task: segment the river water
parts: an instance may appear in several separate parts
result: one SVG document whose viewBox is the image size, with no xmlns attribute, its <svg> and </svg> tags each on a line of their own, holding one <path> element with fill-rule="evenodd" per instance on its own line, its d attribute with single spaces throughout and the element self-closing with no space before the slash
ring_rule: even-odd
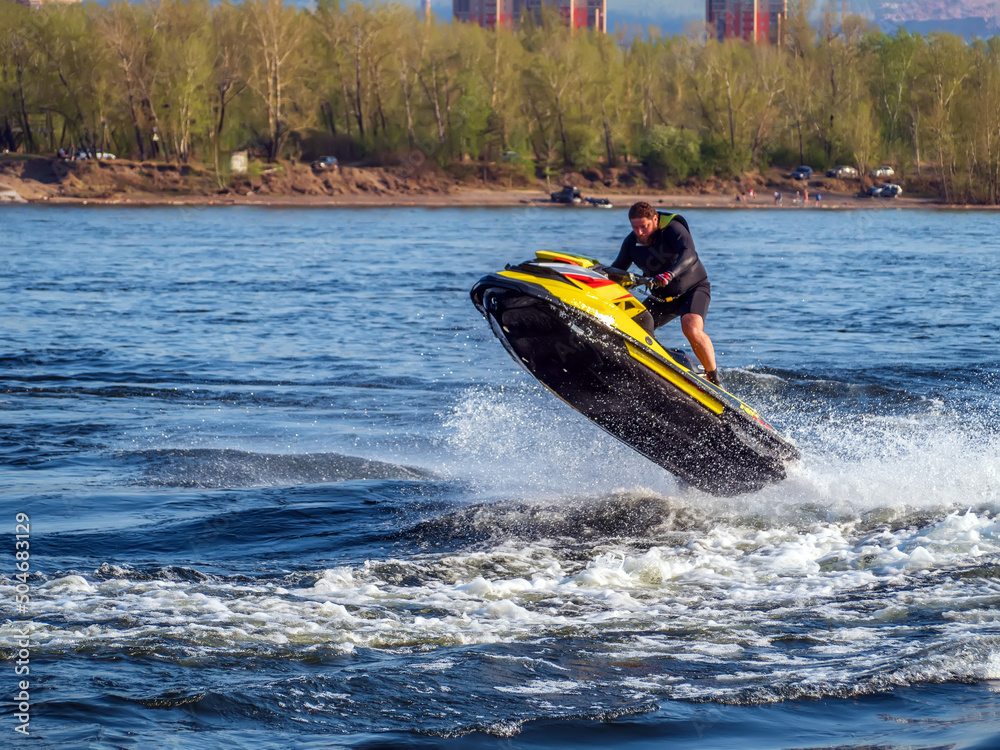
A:
<svg viewBox="0 0 1000 750">
<path fill-rule="evenodd" d="M 628 227 L 624 209 L 418 209 L 123 208 L 11 206 L 0 209 L 0 530 L 0 639 L 7 657 L 0 679 L 0 743 L 10 747 L 26 728 L 36 747 L 317 748 L 346 747 L 627 748 L 1000 747 L 1000 312 L 996 217 L 993 213 L 894 210 L 692 210 L 686 213 L 714 286 L 708 324 L 729 388 L 797 444 L 804 456 L 785 482 L 750 495 L 718 500 L 685 486 L 572 411 L 517 368 L 467 298 L 478 277 L 544 249 L 570 250 L 609 262 Z M 684 344 L 676 321 L 660 332 L 667 346 Z M 17 550 L 29 574 L 17 579 Z"/>
</svg>

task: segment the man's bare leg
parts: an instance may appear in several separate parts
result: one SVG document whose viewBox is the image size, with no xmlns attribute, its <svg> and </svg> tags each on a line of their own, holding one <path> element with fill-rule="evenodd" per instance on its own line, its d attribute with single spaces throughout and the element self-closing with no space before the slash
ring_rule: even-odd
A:
<svg viewBox="0 0 1000 750">
<path fill-rule="evenodd" d="M 716 360 L 712 341 L 704 331 L 704 318 L 696 313 L 689 313 L 682 316 L 681 321 L 682 330 L 703 367 L 708 378 L 713 382 L 718 381 Z"/>
</svg>

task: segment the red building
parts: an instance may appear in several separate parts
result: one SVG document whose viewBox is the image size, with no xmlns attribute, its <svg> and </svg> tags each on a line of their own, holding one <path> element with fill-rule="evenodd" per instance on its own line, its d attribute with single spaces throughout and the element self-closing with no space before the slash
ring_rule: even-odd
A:
<svg viewBox="0 0 1000 750">
<path fill-rule="evenodd" d="M 739 38 L 752 43 L 777 44 L 781 42 L 787 11 L 787 0 L 706 0 L 706 19 L 709 31 L 718 40 Z"/>
<path fill-rule="evenodd" d="M 528 12 L 540 18 L 543 7 L 552 7 L 573 30 L 589 28 L 606 33 L 606 0 L 453 0 L 453 18 L 457 21 L 473 23 L 485 28 L 514 28 L 519 22 L 523 13 Z"/>
</svg>

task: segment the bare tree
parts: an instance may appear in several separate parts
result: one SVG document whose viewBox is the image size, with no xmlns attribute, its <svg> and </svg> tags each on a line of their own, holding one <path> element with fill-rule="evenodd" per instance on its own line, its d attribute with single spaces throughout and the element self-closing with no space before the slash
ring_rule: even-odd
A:
<svg viewBox="0 0 1000 750">
<path fill-rule="evenodd" d="M 267 138 L 266 145 L 269 162 L 276 159 L 291 130 L 286 123 L 291 102 L 285 101 L 285 89 L 289 80 L 293 80 L 298 67 L 302 62 L 300 53 L 307 29 L 297 10 L 284 4 L 283 0 L 248 0 L 245 4 L 244 31 L 247 40 L 251 45 L 251 73 L 246 83 L 257 93 L 265 108 L 267 124 Z"/>
</svg>

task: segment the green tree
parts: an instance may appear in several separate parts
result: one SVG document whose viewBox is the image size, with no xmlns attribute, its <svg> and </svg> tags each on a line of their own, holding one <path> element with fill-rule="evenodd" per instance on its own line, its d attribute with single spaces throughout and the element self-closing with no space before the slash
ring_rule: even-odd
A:
<svg viewBox="0 0 1000 750">
<path fill-rule="evenodd" d="M 950 34 L 935 34 L 928 37 L 928 44 L 925 50 L 928 86 L 924 98 L 927 105 L 925 125 L 931 140 L 935 145 L 937 164 L 945 200 L 950 201 L 954 191 L 956 160 L 956 118 L 951 106 L 960 93 L 970 71 L 969 49 L 960 38 Z"/>
<path fill-rule="evenodd" d="M 483 61 L 482 71 L 483 81 L 488 93 L 489 110 L 486 133 L 486 147 L 494 153 L 502 153 L 514 148 L 523 148 L 524 137 L 518 137 L 519 128 L 524 132 L 518 105 L 520 97 L 521 71 L 524 65 L 524 50 L 516 36 L 506 30 L 499 30 L 495 33 L 487 35 L 486 42 L 488 51 Z"/>
<path fill-rule="evenodd" d="M 39 45 L 35 28 L 30 22 L 26 8 L 13 4 L 0 5 L 0 61 L 5 101 L 13 101 L 15 105 L 5 112 L 8 133 L 11 129 L 9 124 L 12 115 L 17 124 L 25 147 L 28 151 L 35 152 L 35 144 L 30 115 L 36 108 L 34 84 L 38 76 L 36 65 L 39 55 Z"/>
<path fill-rule="evenodd" d="M 160 129 L 154 105 L 155 78 L 162 72 L 149 63 L 152 52 L 152 38 L 156 31 L 158 6 L 153 4 L 135 5 L 122 1 L 113 3 L 97 15 L 97 31 L 115 59 L 118 76 L 111 82 L 119 84 L 126 97 L 129 122 L 133 131 L 134 143 L 140 159 L 146 158 L 147 150 L 144 132 L 148 133 L 152 144 L 152 134 Z M 97 140 L 100 150 L 106 150 L 108 138 L 108 119 L 101 122 L 101 132 Z"/>
<path fill-rule="evenodd" d="M 874 43 L 868 51 L 873 63 L 872 91 L 884 123 L 887 143 L 893 144 L 912 133 L 912 124 L 907 124 L 909 100 L 916 81 L 916 69 L 915 62 L 918 50 L 918 40 L 905 29 L 901 28 L 894 36 L 881 34 L 873 38 Z"/>
<path fill-rule="evenodd" d="M 595 34 L 592 39 L 596 55 L 594 59 L 594 68 L 589 75 L 592 85 L 587 89 L 588 100 L 585 106 L 587 110 L 596 114 L 599 110 L 601 119 L 600 125 L 605 163 L 610 167 L 615 167 L 618 161 L 618 144 L 623 138 L 622 128 L 613 121 L 613 117 L 624 105 L 620 82 L 624 73 L 623 57 L 619 53 L 613 38 L 603 34 Z"/>
<path fill-rule="evenodd" d="M 790 62 L 785 81 L 785 85 L 779 96 L 779 104 L 784 115 L 795 138 L 795 149 L 798 155 L 797 162 L 805 163 L 805 144 L 811 129 L 810 124 L 817 121 L 820 107 L 819 87 L 816 82 L 816 71 L 814 67 L 806 63 L 804 58 L 793 58 Z"/>
<path fill-rule="evenodd" d="M 807 57 L 814 48 L 817 35 L 817 31 L 812 25 L 812 19 L 814 14 L 815 0 L 788 0 L 784 43 L 794 58 Z"/>
<path fill-rule="evenodd" d="M 642 156 L 647 173 L 654 182 L 661 185 L 678 184 L 696 172 L 701 158 L 699 138 L 695 133 L 668 126 L 657 124 L 648 131 L 642 145 Z"/>
<path fill-rule="evenodd" d="M 786 87 L 786 68 L 783 49 L 767 45 L 759 45 L 752 49 L 753 68 L 755 79 L 752 96 L 749 98 L 746 116 L 748 122 L 749 148 L 749 164 L 754 167 L 759 166 L 761 152 L 770 138 L 779 114 L 779 103 Z"/>
<path fill-rule="evenodd" d="M 857 166 L 860 175 L 864 175 L 875 163 L 881 150 L 881 141 L 875 112 L 867 101 L 856 101 L 844 110 L 841 117 L 844 147 L 851 156 L 853 163 Z"/>
<path fill-rule="evenodd" d="M 839 114 L 847 109 L 861 94 L 865 82 L 872 77 L 865 64 L 869 58 L 863 56 L 863 44 L 874 29 L 860 16 L 841 14 L 837 15 L 828 10 L 823 19 L 815 52 L 815 63 L 821 74 L 816 78 L 824 83 L 819 89 L 820 106 L 819 117 L 814 122 L 816 133 L 821 143 L 827 164 L 831 163 L 833 154 L 837 147 Z"/>
<path fill-rule="evenodd" d="M 750 164 L 751 121 L 756 113 L 761 114 L 754 78 L 754 70 L 749 45 L 737 43 L 718 43 L 710 40 L 699 52 L 691 77 L 692 88 L 705 132 L 705 139 L 717 149 L 719 166 L 734 174 L 742 173 Z M 773 93 L 767 100 L 773 102 Z"/>
<path fill-rule="evenodd" d="M 165 114 L 160 120 L 164 131 L 153 135 L 159 140 L 166 140 L 170 145 L 170 150 L 183 162 L 188 162 L 193 141 L 192 129 L 196 127 L 201 134 L 211 134 L 214 125 L 210 97 L 214 54 L 208 0 L 161 0 L 159 25 L 155 41 L 156 66 L 163 71 L 157 93 L 159 100 L 157 110 Z"/>
<path fill-rule="evenodd" d="M 106 49 L 95 37 L 88 21 L 88 11 L 81 5 L 46 4 L 31 16 L 40 50 L 45 58 L 44 67 L 47 72 L 46 99 L 48 108 L 59 113 L 61 124 L 58 146 L 78 144 L 95 150 L 97 146 L 91 134 L 100 130 L 100 123 L 105 122 L 120 106 L 109 80 L 111 61 Z"/>
<path fill-rule="evenodd" d="M 227 1 L 214 6 L 212 10 L 212 32 L 210 36 L 210 47 L 213 58 L 210 82 L 213 92 L 212 98 L 213 126 L 209 132 L 215 163 L 218 168 L 218 151 L 222 146 L 227 129 L 227 113 L 234 100 L 246 90 L 249 73 L 249 64 L 242 35 L 242 22 L 239 9 Z"/>
<path fill-rule="evenodd" d="M 250 71 L 247 80 L 249 86 L 257 95 L 265 110 L 266 128 L 264 143 L 269 161 L 275 160 L 292 131 L 299 124 L 297 115 L 301 112 L 294 98 L 288 95 L 287 88 L 293 87 L 304 63 L 300 53 L 307 31 L 299 11 L 280 0 L 246 0 L 244 7 L 244 35 L 249 48 Z"/>
<path fill-rule="evenodd" d="M 1000 203 L 1000 38 L 994 37 L 988 41 L 977 41 L 969 48 L 970 60 L 969 78 L 961 94 L 952 105 L 956 130 L 957 150 L 960 161 L 959 169 L 964 178 L 955 189 L 959 197 L 966 202 Z"/>
<path fill-rule="evenodd" d="M 569 134 L 574 96 L 581 84 L 580 75 L 581 46 L 570 30 L 557 23 L 539 25 L 523 38 L 531 55 L 529 65 L 524 71 L 525 94 L 531 105 L 531 111 L 535 120 L 534 128 L 541 134 L 553 134 L 545 139 L 548 143 L 557 145 L 559 161 L 563 167 L 572 167 L 573 163 Z M 550 152 L 538 154 L 539 158 L 548 161 L 554 155 Z"/>
</svg>

